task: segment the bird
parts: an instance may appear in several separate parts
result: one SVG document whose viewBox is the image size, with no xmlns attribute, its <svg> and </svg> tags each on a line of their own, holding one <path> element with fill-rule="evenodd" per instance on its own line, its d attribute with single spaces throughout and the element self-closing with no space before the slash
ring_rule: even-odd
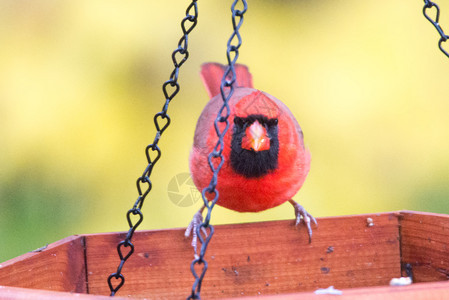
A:
<svg viewBox="0 0 449 300">
<path fill-rule="evenodd" d="M 304 136 L 301 128 L 292 113 L 284 103 L 267 93 L 254 88 L 252 76 L 247 65 L 237 64 L 233 67 L 235 71 L 234 92 L 228 103 L 230 108 L 229 121 L 229 128 L 224 137 L 224 145 L 223 150 L 224 162 L 218 176 L 216 188 L 219 193 L 217 205 L 239 212 L 260 212 L 280 205 L 288 201 L 294 207 L 296 226 L 303 220 L 307 229 L 310 244 L 312 236 L 311 223 L 317 225 L 317 220 L 292 198 L 301 189 L 310 169 L 311 155 L 304 143 Z M 213 149 L 218 139 L 214 126 L 214 122 L 223 103 L 220 87 L 227 66 L 217 63 L 204 63 L 201 67 L 200 75 L 210 100 L 203 110 L 196 124 L 192 149 L 190 153 L 189 164 L 192 180 L 199 192 L 209 185 L 212 175 L 207 156 Z M 185 231 L 185 236 L 189 238 L 192 233 L 192 245 L 197 258 L 197 229 L 203 220 L 202 214 L 205 207 L 204 204 L 195 215 Z"/>
</svg>

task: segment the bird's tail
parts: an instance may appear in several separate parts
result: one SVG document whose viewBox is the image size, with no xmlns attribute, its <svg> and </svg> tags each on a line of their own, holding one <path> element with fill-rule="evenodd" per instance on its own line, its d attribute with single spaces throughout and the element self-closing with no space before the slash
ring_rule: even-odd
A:
<svg viewBox="0 0 449 300">
<path fill-rule="evenodd" d="M 220 92 L 220 87 L 222 78 L 226 70 L 227 66 L 216 63 L 204 63 L 201 68 L 200 74 L 209 96 L 211 98 L 219 94 Z M 253 88 L 252 76 L 247 66 L 245 65 L 237 64 L 235 65 L 236 77 L 236 82 L 234 83 L 234 87 L 246 87 Z"/>
</svg>

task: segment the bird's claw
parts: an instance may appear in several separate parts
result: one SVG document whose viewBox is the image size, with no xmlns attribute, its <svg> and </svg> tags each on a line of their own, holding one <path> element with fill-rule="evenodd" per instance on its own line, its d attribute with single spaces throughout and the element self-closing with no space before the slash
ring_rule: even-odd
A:
<svg viewBox="0 0 449 300">
<path fill-rule="evenodd" d="M 192 246 L 194 250 L 194 254 L 195 260 L 199 258 L 197 250 L 198 242 L 198 236 L 197 232 L 198 228 L 202 223 L 203 222 L 203 218 L 202 214 L 203 208 L 202 208 L 193 216 L 192 221 L 191 221 L 186 229 L 185 234 L 185 238 L 190 237 L 190 234 L 192 234 L 192 239 L 191 246 Z M 207 237 L 207 232 L 205 228 L 201 226 L 201 230 L 203 234 Z"/>
<path fill-rule="evenodd" d="M 301 218 L 303 220 L 307 228 L 309 239 L 309 243 L 311 243 L 312 239 L 312 234 L 311 223 L 313 222 L 316 226 L 318 225 L 316 220 L 311 214 L 307 212 L 303 206 L 293 201 L 291 201 L 291 202 L 294 207 L 295 211 L 296 221 L 295 226 L 296 226 L 301 222 Z"/>
</svg>

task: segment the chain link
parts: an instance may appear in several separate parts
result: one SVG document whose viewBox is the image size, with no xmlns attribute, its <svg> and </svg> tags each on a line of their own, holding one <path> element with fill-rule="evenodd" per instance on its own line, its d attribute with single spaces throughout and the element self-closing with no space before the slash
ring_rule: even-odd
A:
<svg viewBox="0 0 449 300">
<path fill-rule="evenodd" d="M 435 3 L 429 0 L 424 0 L 424 2 L 423 13 L 425 17 L 436 29 L 440 35 L 441 37 L 438 43 L 440 51 L 441 50 L 449 59 L 449 52 L 443 48 L 442 44 L 448 40 L 449 39 L 449 35 L 445 34 L 442 28 L 439 24 L 440 9 L 438 5 Z M 436 14 L 434 19 L 429 16 L 427 11 L 433 7 L 437 8 L 436 9 Z"/>
<path fill-rule="evenodd" d="M 122 273 L 122 269 L 125 263 L 134 252 L 134 245 L 130 242 L 137 227 L 143 222 L 143 215 L 141 211 L 144 201 L 146 197 L 152 189 L 152 184 L 150 177 L 154 166 L 161 157 L 161 151 L 158 145 L 159 140 L 164 132 L 170 124 L 171 119 L 167 113 L 169 104 L 179 91 L 180 87 L 178 81 L 179 69 L 189 57 L 188 46 L 188 36 L 197 24 L 198 14 L 197 0 L 192 0 L 186 11 L 186 15 L 181 22 L 181 27 L 183 34 L 178 43 L 178 47 L 172 52 L 172 60 L 174 65 L 174 69 L 170 75 L 170 78 L 161 86 L 166 99 L 161 112 L 155 114 L 153 121 L 157 132 L 153 143 L 147 146 L 145 151 L 148 164 L 143 173 L 137 180 L 136 183 L 138 193 L 138 197 L 132 208 L 127 212 L 126 217 L 130 228 L 125 239 L 118 244 L 117 251 L 120 259 L 120 263 L 116 271 L 109 276 L 107 281 L 110 289 L 111 296 L 114 296 L 123 285 L 125 281 L 125 277 Z"/>
<path fill-rule="evenodd" d="M 213 174 L 209 186 L 203 189 L 202 196 L 204 204 L 207 209 L 207 213 L 205 219 L 197 228 L 197 235 L 201 245 L 199 256 L 192 261 L 191 266 L 191 271 L 195 279 L 193 284 L 191 293 L 186 299 L 201 299 L 200 296 L 202 282 L 208 267 L 207 261 L 204 258 L 209 243 L 214 233 L 214 228 L 210 223 L 212 209 L 218 200 L 219 196 L 219 192 L 216 188 L 217 184 L 218 174 L 225 161 L 222 153 L 224 148 L 224 137 L 229 127 L 229 123 L 228 118 L 230 114 L 230 108 L 228 103 L 234 92 L 234 83 L 236 79 L 235 65 L 239 55 L 239 49 L 242 43 L 242 39 L 239 30 L 243 23 L 243 16 L 247 9 L 247 4 L 246 0 L 235 0 L 231 6 L 233 31 L 227 43 L 227 52 L 226 52 L 228 64 L 223 76 L 220 87 L 223 104 L 216 117 L 214 125 L 218 140 L 213 150 L 208 157 L 209 166 Z M 235 9 L 239 2 L 241 2 L 242 9 Z M 194 268 L 203 266 L 199 273 Z"/>
</svg>

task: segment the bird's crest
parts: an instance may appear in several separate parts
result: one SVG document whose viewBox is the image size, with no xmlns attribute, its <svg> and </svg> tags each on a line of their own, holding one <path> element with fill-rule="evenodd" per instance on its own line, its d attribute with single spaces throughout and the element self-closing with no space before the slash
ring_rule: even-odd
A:
<svg viewBox="0 0 449 300">
<path fill-rule="evenodd" d="M 201 70 L 200 74 L 208 94 L 210 98 L 220 94 L 220 89 L 221 81 L 223 77 L 226 70 L 227 66 L 216 63 L 206 63 L 201 66 Z M 234 87 L 244 87 L 253 88 L 252 76 L 247 66 L 246 65 L 236 64 L 235 66 L 236 78 L 236 82 L 234 83 Z"/>
</svg>

